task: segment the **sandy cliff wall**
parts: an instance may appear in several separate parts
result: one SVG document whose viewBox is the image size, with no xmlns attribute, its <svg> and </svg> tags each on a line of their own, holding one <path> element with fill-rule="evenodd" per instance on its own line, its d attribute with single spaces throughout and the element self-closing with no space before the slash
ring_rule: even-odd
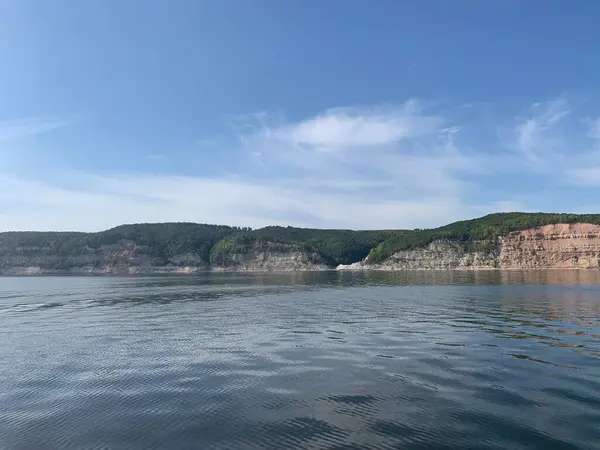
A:
<svg viewBox="0 0 600 450">
<path fill-rule="evenodd" d="M 464 269 L 477 268 L 494 269 L 498 264 L 496 252 L 469 252 L 460 244 L 448 242 L 434 242 L 423 248 L 398 252 L 393 255 L 385 261 L 379 264 L 373 264 L 369 263 L 368 258 L 361 262 L 344 266 L 345 265 L 338 266 L 338 270 L 383 270 L 446 269 Z"/>
<path fill-rule="evenodd" d="M 330 269 L 318 254 L 293 249 L 287 251 L 277 251 L 267 250 L 259 251 L 253 250 L 243 253 L 236 253 L 232 254 L 230 259 L 223 264 L 213 266 L 212 271 L 295 271 L 326 270 Z"/>
<path fill-rule="evenodd" d="M 374 265 L 369 263 L 368 258 L 363 261 L 345 266 L 339 266 L 337 270 L 395 270 L 418 269 L 489 269 L 494 268 L 517 269 L 554 268 L 600 268 L 600 226 L 586 223 L 576 223 L 574 224 L 553 224 L 510 233 L 489 244 L 495 249 L 490 252 L 470 252 L 463 244 L 447 242 L 434 242 L 423 248 L 398 252 L 384 262 Z"/>
<path fill-rule="evenodd" d="M 600 268 L 600 226 L 591 224 L 575 224 L 557 224 L 544 226 L 512 233 L 499 239 L 499 267 L 504 268 Z"/>
<path fill-rule="evenodd" d="M 263 239 L 247 238 L 226 239 L 218 243 L 211 252 L 212 271 L 294 271 L 327 270 L 332 269 L 326 263 L 321 255 L 307 246 L 283 242 L 275 242 Z"/>
<path fill-rule="evenodd" d="M 117 244 L 83 248 L 74 256 L 63 257 L 55 249 L 36 247 L 0 248 L 0 275 L 57 273 L 98 274 L 131 273 L 187 273 L 211 268 L 216 271 L 301 271 L 330 269 L 324 257 L 307 246 L 252 239 L 248 241 L 232 242 L 223 247 L 215 246 L 216 250 L 222 250 L 211 266 L 199 254 L 189 253 L 164 258 L 149 249 L 132 241 L 122 240 Z M 338 266 L 339 270 L 481 269 L 590 268 L 600 268 L 600 226 L 586 223 L 548 225 L 510 233 L 493 241 L 470 242 L 436 241 L 422 248 L 397 252 L 381 264 L 371 264 L 368 259 L 345 266 Z"/>
<path fill-rule="evenodd" d="M 96 274 L 100 275 L 117 274 L 188 273 L 211 269 L 217 271 L 293 271 L 326 270 L 331 269 L 319 254 L 306 251 L 295 245 L 263 242 L 242 246 L 226 254 L 225 259 L 211 266 L 196 253 L 188 253 L 174 256 L 167 259 L 149 253 L 148 249 L 133 242 L 124 240 L 117 244 L 104 246 L 97 248 L 85 248 L 76 256 L 63 257 L 52 251 L 37 247 L 18 248 L 10 251 L 0 248 L 0 275 L 30 275 L 59 273 L 72 274 Z"/>
<path fill-rule="evenodd" d="M 179 255 L 166 259 L 150 254 L 147 247 L 138 245 L 131 241 L 124 240 L 117 244 L 106 245 L 96 248 L 83 248 L 80 254 L 66 257 L 62 256 L 51 249 L 30 246 L 9 250 L 0 247 L 0 274 L 11 275 L 46 274 L 57 273 L 91 274 L 188 272 L 207 268 L 207 264 L 199 255 L 190 253 Z"/>
</svg>

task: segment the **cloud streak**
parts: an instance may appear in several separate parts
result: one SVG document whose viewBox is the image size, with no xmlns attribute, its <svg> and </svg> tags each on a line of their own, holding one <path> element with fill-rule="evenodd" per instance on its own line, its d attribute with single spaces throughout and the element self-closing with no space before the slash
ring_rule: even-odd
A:
<svg viewBox="0 0 600 450">
<path fill-rule="evenodd" d="M 361 148 L 366 149 L 379 146 L 391 144 L 404 140 L 434 133 L 439 127 L 442 122 L 441 118 L 431 115 L 424 114 L 423 109 L 419 102 L 412 100 L 397 108 L 335 108 L 313 118 L 274 129 L 266 129 L 267 137 L 273 137 L 296 146 L 304 146 L 324 150 L 345 150 Z"/>
<path fill-rule="evenodd" d="M 129 175 L 108 177 L 89 176 L 86 184 L 74 189 L 60 189 L 47 184 L 4 177 L 0 179 L 0 203 L 18 200 L 20 207 L 13 211 L 0 213 L 0 226 L 2 230 L 39 229 L 56 230 L 101 230 L 123 223 L 177 221 L 220 223 L 258 227 L 279 223 L 300 226 L 316 226 L 328 228 L 396 228 L 424 226 L 442 216 L 451 217 L 457 213 L 452 199 L 438 198 L 434 204 L 410 200 L 369 201 L 358 197 L 350 201 L 344 194 L 313 192 L 302 187 L 272 184 L 264 185 L 228 179 L 217 179 Z"/>
<path fill-rule="evenodd" d="M 76 187 L 60 189 L 50 184 L 13 178 L 0 178 L 0 202 L 18 201 L 23 207 L 17 212 L 0 216 L 0 229 L 102 229 L 126 222 L 184 221 L 220 223 L 258 227 L 273 224 L 335 228 L 412 228 L 436 225 L 463 217 L 470 212 L 460 197 L 467 185 L 458 174 L 474 169 L 475 160 L 462 154 L 455 144 L 458 128 L 449 126 L 443 117 L 426 112 L 415 100 L 396 107 L 336 108 L 299 122 L 268 125 L 273 120 L 265 115 L 248 117 L 246 124 L 238 120 L 239 156 L 254 166 L 230 177 L 192 177 L 133 174 L 96 175 L 92 174 L 64 174 Z M 256 165 L 257 154 L 263 161 Z"/>
<path fill-rule="evenodd" d="M 543 165 L 547 160 L 553 156 L 553 153 L 560 144 L 555 131 L 557 127 L 570 113 L 566 100 L 560 99 L 533 104 L 530 109 L 530 115 L 518 123 L 515 128 L 516 138 L 516 146 L 525 156 L 530 162 L 539 165 Z"/>
<path fill-rule="evenodd" d="M 497 139 L 496 128 L 488 130 L 483 139 L 473 139 L 475 125 L 439 108 L 433 110 L 414 100 L 395 106 L 359 108 L 334 108 L 297 121 L 287 121 L 265 114 L 237 117 L 234 129 L 237 139 L 219 139 L 218 151 L 227 153 L 226 161 L 235 163 L 228 176 L 163 173 L 121 173 L 117 167 L 103 175 L 72 169 L 45 176 L 44 180 L 0 175 L 0 230 L 18 229 L 101 230 L 123 223 L 173 221 L 207 222 L 258 227 L 275 224 L 327 228 L 425 228 L 496 211 L 545 209 L 544 197 L 535 194 L 536 189 L 571 189 L 600 187 L 599 121 L 583 121 L 565 98 L 533 104 L 525 116 L 498 118 L 497 127 L 512 130 L 509 139 Z M 65 126 L 64 122 L 33 120 L 4 127 L 6 138 L 26 137 Z M 576 212 L 576 205 L 567 194 L 565 207 Z M 177 159 L 169 153 L 169 163 Z M 552 207 L 560 205 L 554 197 Z"/>
<path fill-rule="evenodd" d="M 592 121 L 591 122 L 588 131 L 588 136 L 593 139 L 600 141 L 600 117 Z"/>
<path fill-rule="evenodd" d="M 30 118 L 26 119 L 21 119 L 4 121 L 0 121 L 0 142 L 16 140 L 26 138 L 59 129 L 67 126 L 71 123 L 63 119 L 53 118 Z"/>
<path fill-rule="evenodd" d="M 475 158 L 464 154 L 456 147 L 455 142 L 459 129 L 447 126 L 448 120 L 438 115 L 426 112 L 422 106 L 413 100 L 394 108 L 337 108 L 303 121 L 274 125 L 266 125 L 269 121 L 262 117 L 260 123 L 249 124 L 243 129 L 252 129 L 253 133 L 240 135 L 246 155 L 259 161 L 264 176 L 272 179 L 293 174 L 295 179 L 305 179 L 308 184 L 321 184 L 325 179 L 338 186 L 360 183 L 365 187 L 383 184 L 391 188 L 387 194 L 392 198 L 397 195 L 420 197 L 419 190 L 426 194 L 456 192 L 464 184 L 455 174 L 474 169 L 478 163 Z"/>
</svg>

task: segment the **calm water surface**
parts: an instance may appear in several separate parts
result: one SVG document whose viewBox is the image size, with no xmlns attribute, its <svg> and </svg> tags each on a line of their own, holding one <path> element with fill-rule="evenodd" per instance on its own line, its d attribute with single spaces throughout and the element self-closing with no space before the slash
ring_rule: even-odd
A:
<svg viewBox="0 0 600 450">
<path fill-rule="evenodd" d="M 314 273 L 302 274 L 212 274 L 182 277 L 124 278 L 0 278 L 0 449 L 443 449 L 600 449 L 600 271 L 550 271 L 546 272 L 420 272 L 389 274 Z"/>
</svg>

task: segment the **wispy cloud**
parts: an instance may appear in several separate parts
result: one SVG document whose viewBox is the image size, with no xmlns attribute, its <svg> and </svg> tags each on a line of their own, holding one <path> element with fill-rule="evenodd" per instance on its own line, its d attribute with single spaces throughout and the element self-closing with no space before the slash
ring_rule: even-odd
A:
<svg viewBox="0 0 600 450">
<path fill-rule="evenodd" d="M 331 109 L 320 115 L 300 122 L 280 127 L 276 129 L 265 128 L 267 137 L 273 137 L 296 146 L 306 146 L 323 150 L 331 150 L 365 148 L 384 145 L 424 135 L 428 135 L 436 131 L 442 122 L 442 118 L 424 113 L 422 105 L 414 99 L 399 107 L 377 108 L 339 108 Z"/>
<path fill-rule="evenodd" d="M 563 167 L 566 182 L 577 187 L 600 187 L 600 117 L 593 120 L 588 119 L 583 121 L 587 126 L 587 132 L 582 132 L 582 135 L 587 137 L 588 146 L 582 151 L 577 151 L 577 149 L 570 148 L 570 154 L 572 163 Z"/>
<path fill-rule="evenodd" d="M 18 201 L 26 207 L 0 218 L 0 228 L 37 228 L 76 229 L 100 229 L 126 222 L 181 220 L 259 226 L 274 224 L 336 228 L 411 228 L 437 225 L 462 218 L 472 213 L 465 201 L 468 185 L 461 175 L 477 169 L 478 159 L 462 153 L 457 143 L 461 129 L 448 118 L 428 112 L 417 102 L 411 101 L 397 107 L 337 108 L 298 122 L 276 121 L 265 114 L 248 117 L 245 124 L 239 117 L 236 127 L 240 144 L 237 156 L 247 162 L 243 170 L 229 177 L 152 176 L 145 174 L 118 174 L 100 177 L 92 174 L 67 175 L 75 187 L 61 189 L 34 181 L 0 178 L 0 189 L 5 191 L 4 201 Z"/>
<path fill-rule="evenodd" d="M 588 136 L 592 138 L 600 141 L 600 117 L 593 120 L 591 120 L 590 123 L 588 131 Z"/>
<path fill-rule="evenodd" d="M 566 175 L 567 175 L 567 180 L 572 184 L 577 186 L 598 187 L 600 186 L 600 165 L 595 167 L 579 168 L 569 170 Z"/>
<path fill-rule="evenodd" d="M 567 101 L 562 98 L 555 100 L 533 104 L 530 109 L 529 114 L 526 118 L 520 120 L 515 128 L 516 140 L 516 146 L 525 156 L 530 162 L 539 165 L 543 165 L 553 155 L 560 143 L 554 131 L 561 121 L 569 115 L 570 111 L 567 107 Z"/>
<path fill-rule="evenodd" d="M 184 221 L 220 223 L 258 227 L 271 224 L 334 228 L 423 228 L 497 211 L 548 209 L 537 205 L 556 205 L 555 198 L 549 199 L 534 193 L 540 190 L 600 187 L 600 153 L 598 149 L 600 122 L 583 120 L 566 98 L 533 104 L 515 125 L 514 115 L 498 117 L 497 123 L 512 130 L 508 140 L 498 140 L 494 127 L 486 134 L 450 110 L 434 109 L 414 100 L 397 106 L 358 108 L 334 108 L 298 121 L 288 121 L 265 113 L 237 117 L 234 128 L 237 139 L 223 138 L 211 144 L 211 150 L 227 153 L 227 157 L 210 162 L 214 167 L 220 160 L 229 176 L 210 175 L 203 169 L 203 176 L 182 176 L 172 172 L 159 175 L 144 173 L 120 173 L 118 166 L 103 175 L 80 171 L 45 174 L 43 180 L 0 175 L 0 229 L 54 229 L 97 230 L 128 222 Z M 65 124 L 34 122 L 12 136 L 26 136 Z M 574 212 L 577 205 L 566 195 L 565 207 Z M 170 167 L 177 163 L 176 156 L 169 154 Z"/>
<path fill-rule="evenodd" d="M 45 183 L 5 178 L 0 178 L 0 202 L 18 201 L 21 206 L 13 211 L 0 213 L 0 230 L 21 229 L 100 230 L 122 223 L 172 221 L 188 221 L 248 225 L 256 227 L 279 223 L 300 226 L 316 226 L 330 228 L 388 228 L 421 227 L 450 218 L 459 218 L 461 212 L 454 199 L 440 197 L 430 203 L 411 199 L 372 201 L 358 197 L 353 199 L 331 192 L 314 192 L 299 186 L 287 186 L 283 184 L 261 184 L 225 179 L 143 176 L 124 176 L 102 177 L 90 176 L 85 184 L 75 188 L 61 189 Z"/>
<path fill-rule="evenodd" d="M 53 118 L 29 118 L 25 119 L 21 119 L 4 121 L 0 121 L 0 142 L 25 138 L 36 135 L 52 131 L 69 125 L 71 123 L 65 119 Z"/>
<path fill-rule="evenodd" d="M 461 130 L 457 127 L 448 126 L 449 119 L 427 112 L 414 100 L 394 108 L 336 108 L 301 122 L 270 125 L 263 115 L 259 123 L 252 117 L 246 129 L 253 131 L 240 135 L 246 155 L 252 159 L 260 159 L 271 177 L 291 173 L 309 178 L 320 177 L 341 182 L 363 182 L 367 180 L 388 183 L 407 183 L 416 176 L 427 178 L 427 173 L 433 172 L 437 174 L 468 168 L 471 164 L 469 157 L 461 153 L 455 144 L 456 137 Z M 439 177 L 430 177 L 429 184 L 434 184 Z"/>
</svg>

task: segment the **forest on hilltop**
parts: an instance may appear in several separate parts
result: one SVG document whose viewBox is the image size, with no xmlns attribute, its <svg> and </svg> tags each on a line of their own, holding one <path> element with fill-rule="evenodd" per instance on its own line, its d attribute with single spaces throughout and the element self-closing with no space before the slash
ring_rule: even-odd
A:
<svg viewBox="0 0 600 450">
<path fill-rule="evenodd" d="M 452 223 L 438 228 L 395 232 L 384 241 L 377 245 L 369 254 L 370 262 L 375 264 L 383 261 L 397 252 L 423 247 L 434 241 L 447 239 L 462 242 L 468 250 L 476 250 L 480 251 L 491 250 L 495 245 L 496 239 L 511 232 L 557 223 L 590 223 L 600 225 L 600 214 L 571 214 L 549 213 L 528 213 L 511 212 L 492 214 L 479 218 Z"/>
<path fill-rule="evenodd" d="M 223 238 L 232 234 L 245 231 L 250 229 L 217 225 L 186 223 L 156 223 L 154 224 L 141 224 L 123 225 L 104 231 L 93 233 L 69 232 L 10 232 L 0 233 L 0 258 L 4 255 L 19 253 L 26 255 L 42 252 L 46 255 L 54 255 L 64 258 L 74 257 L 102 247 L 120 244 L 127 240 L 133 242 L 138 246 L 144 247 L 145 254 L 166 260 L 174 256 L 187 253 L 196 253 L 205 261 L 209 260 L 210 252 L 215 243 Z"/>
<path fill-rule="evenodd" d="M 350 230 L 318 229 L 272 226 L 256 229 L 218 225 L 187 223 L 162 223 L 122 225 L 105 231 L 93 233 L 73 232 L 0 232 L 0 266 L 4 256 L 19 255 L 25 257 L 36 255 L 52 255 L 60 259 L 62 266 L 68 267 L 70 258 L 91 252 L 98 251 L 107 246 L 117 246 L 132 242 L 146 254 L 165 264 L 173 257 L 184 254 L 197 254 L 200 258 L 200 265 L 221 264 L 233 254 L 244 253 L 260 248 L 281 251 L 301 250 L 318 254 L 323 261 L 332 266 L 360 261 L 368 255 L 372 263 L 382 262 L 398 251 L 413 249 L 425 246 L 436 240 L 445 239 L 460 241 L 467 250 L 493 249 L 497 238 L 510 232 L 549 224 L 582 222 L 600 225 L 600 214 L 498 213 L 474 219 L 457 222 L 433 229 L 356 231 Z"/>
</svg>

